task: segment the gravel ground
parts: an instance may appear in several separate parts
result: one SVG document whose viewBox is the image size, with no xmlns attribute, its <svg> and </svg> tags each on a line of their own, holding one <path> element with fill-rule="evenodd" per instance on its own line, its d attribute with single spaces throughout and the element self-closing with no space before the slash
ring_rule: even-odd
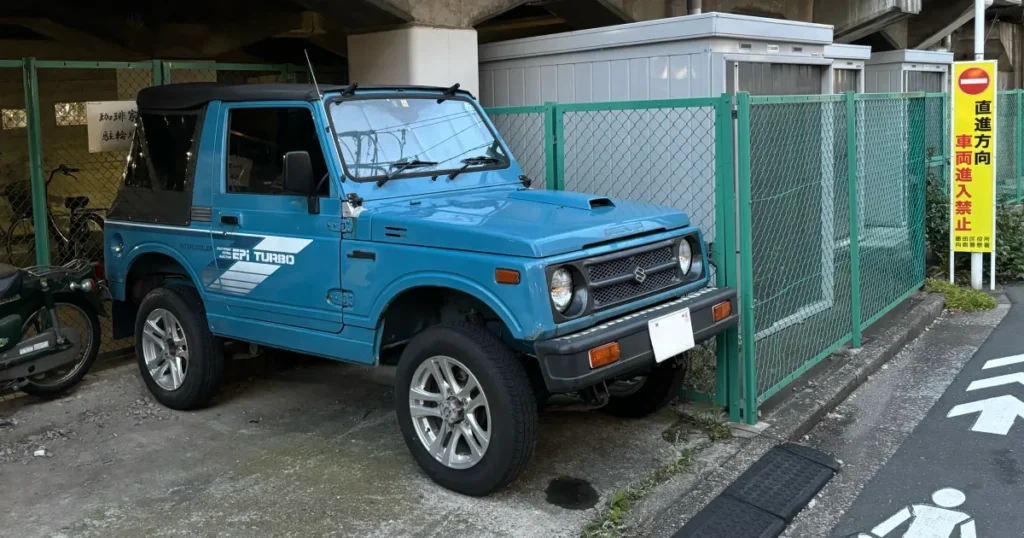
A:
<svg viewBox="0 0 1024 538">
<path fill-rule="evenodd" d="M 663 431 L 677 423 L 678 416 L 671 408 L 644 420 L 621 420 L 598 412 L 547 410 L 541 416 L 537 451 L 526 473 L 510 488 L 484 499 L 467 498 L 437 487 L 423 475 L 409 456 L 394 419 L 390 368 L 370 369 L 304 357 L 281 359 L 239 361 L 231 365 L 228 384 L 211 408 L 194 412 L 176 412 L 156 404 L 147 393 L 132 362 L 90 375 L 66 396 L 49 402 L 26 397 L 0 402 L 0 481 L 4 502 L 0 517 L 0 536 L 102 536 L 106 538 L 148 536 L 354 536 L 366 537 L 503 536 L 575 536 L 600 510 L 612 493 L 678 456 L 682 446 L 663 437 Z"/>
</svg>

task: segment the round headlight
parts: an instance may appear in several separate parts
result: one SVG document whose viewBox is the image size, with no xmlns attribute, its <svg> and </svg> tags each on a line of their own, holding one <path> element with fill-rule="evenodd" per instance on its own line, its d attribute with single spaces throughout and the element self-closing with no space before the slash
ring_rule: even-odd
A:
<svg viewBox="0 0 1024 538">
<path fill-rule="evenodd" d="M 689 273 L 691 269 L 693 260 L 692 256 L 692 252 L 689 241 L 685 238 L 680 240 L 678 251 L 678 260 L 681 271 L 685 275 Z"/>
<path fill-rule="evenodd" d="M 564 312 L 568 307 L 572 299 L 573 283 L 571 274 L 566 268 L 559 268 L 552 273 L 549 284 L 551 300 L 559 312 Z"/>
</svg>

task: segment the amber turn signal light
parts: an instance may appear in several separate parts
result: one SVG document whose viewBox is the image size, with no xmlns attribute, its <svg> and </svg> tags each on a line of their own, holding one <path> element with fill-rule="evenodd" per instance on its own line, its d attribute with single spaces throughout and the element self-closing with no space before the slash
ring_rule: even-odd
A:
<svg viewBox="0 0 1024 538">
<path fill-rule="evenodd" d="M 495 276 L 496 283 L 507 284 L 520 284 L 520 275 L 519 271 L 508 269 L 496 269 Z"/>
<path fill-rule="evenodd" d="M 731 301 L 726 301 L 713 306 L 713 318 L 714 322 L 718 322 L 730 316 L 731 314 Z"/>
<path fill-rule="evenodd" d="M 618 342 L 613 342 L 593 348 L 589 352 L 589 360 L 591 368 L 597 368 L 614 362 L 620 360 L 620 348 Z"/>
</svg>

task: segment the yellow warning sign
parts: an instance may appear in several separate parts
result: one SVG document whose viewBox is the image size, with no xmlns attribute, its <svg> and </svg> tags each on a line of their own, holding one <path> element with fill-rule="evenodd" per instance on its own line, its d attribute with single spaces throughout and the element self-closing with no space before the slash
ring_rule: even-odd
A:
<svg viewBox="0 0 1024 538">
<path fill-rule="evenodd" d="M 991 61 L 955 62 L 953 71 L 951 139 L 952 143 L 951 176 L 951 219 L 953 252 L 993 252 L 995 245 L 996 153 L 996 61 Z"/>
</svg>

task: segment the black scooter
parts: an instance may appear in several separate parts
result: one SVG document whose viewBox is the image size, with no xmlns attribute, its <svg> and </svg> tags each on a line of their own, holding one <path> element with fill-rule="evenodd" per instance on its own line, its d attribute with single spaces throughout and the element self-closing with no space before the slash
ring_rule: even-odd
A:
<svg viewBox="0 0 1024 538">
<path fill-rule="evenodd" d="M 95 268 L 85 260 L 75 260 L 63 266 L 40 266 L 23 269 L 0 263 L 0 393 L 16 390 L 43 397 L 59 395 L 83 378 L 96 359 L 100 345 L 99 315 L 105 315 Z"/>
</svg>

